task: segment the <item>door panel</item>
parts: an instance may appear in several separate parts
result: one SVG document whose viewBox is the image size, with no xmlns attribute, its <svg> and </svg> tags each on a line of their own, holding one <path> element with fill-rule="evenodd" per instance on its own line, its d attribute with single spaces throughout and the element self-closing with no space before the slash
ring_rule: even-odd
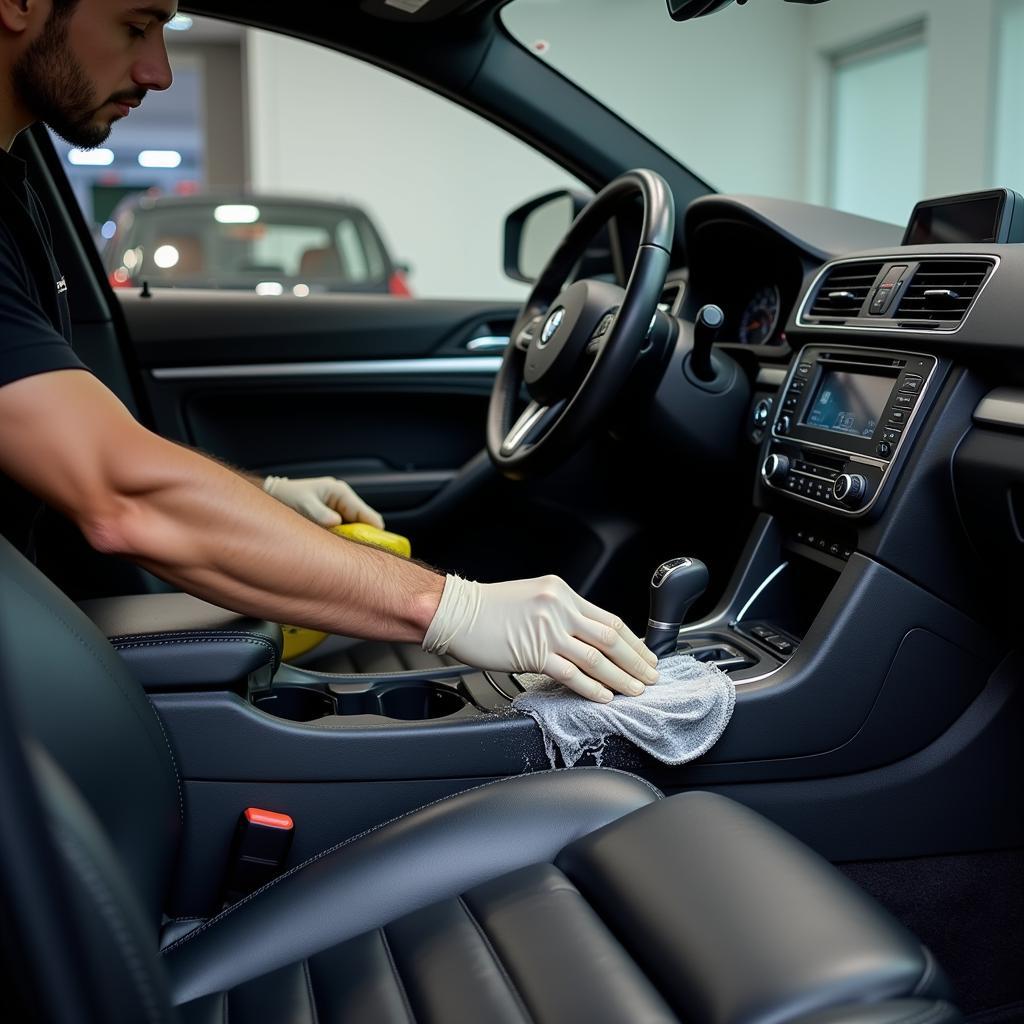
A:
<svg viewBox="0 0 1024 1024">
<path fill-rule="evenodd" d="M 361 296 L 322 296 L 291 300 L 253 295 L 156 290 L 150 299 L 131 294 L 121 299 L 159 432 L 256 473 L 294 476 L 332 475 L 349 480 L 366 499 L 382 511 L 414 511 L 437 494 L 482 447 L 488 397 L 515 310 L 503 304 L 403 300 Z"/>
</svg>

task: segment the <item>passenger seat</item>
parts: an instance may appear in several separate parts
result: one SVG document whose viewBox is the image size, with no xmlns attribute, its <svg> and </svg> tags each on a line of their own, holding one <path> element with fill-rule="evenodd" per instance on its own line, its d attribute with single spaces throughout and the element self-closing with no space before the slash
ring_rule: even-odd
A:
<svg viewBox="0 0 1024 1024">
<path fill-rule="evenodd" d="M 545 1024 L 678 1021 L 697 1024 L 939 1024 L 957 1021 L 941 971 L 918 941 L 821 858 L 743 805 L 697 791 L 667 799 L 638 777 L 601 768 L 546 771 L 488 783 L 422 808 L 323 852 L 207 921 L 165 921 L 170 883 L 185 835 L 183 795 L 170 740 L 146 695 L 93 624 L 6 542 L 0 541 L 0 797 L 5 810 L 0 881 L 4 936 L 44 1020 L 205 1024 L 496 1022 Z"/>
</svg>

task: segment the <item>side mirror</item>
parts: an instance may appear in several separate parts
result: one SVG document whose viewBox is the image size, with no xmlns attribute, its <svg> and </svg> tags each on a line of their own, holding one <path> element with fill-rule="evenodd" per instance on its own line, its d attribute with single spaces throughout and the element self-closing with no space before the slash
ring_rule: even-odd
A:
<svg viewBox="0 0 1024 1024">
<path fill-rule="evenodd" d="M 578 214 L 589 202 L 590 196 L 583 193 L 559 190 L 536 197 L 511 212 L 506 218 L 504 234 L 504 271 L 509 278 L 532 285 L 538 277 Z"/>
</svg>

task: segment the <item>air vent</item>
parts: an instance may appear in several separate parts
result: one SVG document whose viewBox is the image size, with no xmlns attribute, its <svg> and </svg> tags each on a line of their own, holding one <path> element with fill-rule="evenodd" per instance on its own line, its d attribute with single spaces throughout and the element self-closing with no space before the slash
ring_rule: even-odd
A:
<svg viewBox="0 0 1024 1024">
<path fill-rule="evenodd" d="M 920 263 L 893 316 L 906 327 L 913 321 L 956 324 L 962 321 L 993 265 L 990 261 L 978 259 L 926 260 Z"/>
<path fill-rule="evenodd" d="M 830 269 L 819 287 L 808 315 L 815 318 L 844 320 L 858 316 L 883 266 L 882 261 L 839 264 Z"/>
</svg>

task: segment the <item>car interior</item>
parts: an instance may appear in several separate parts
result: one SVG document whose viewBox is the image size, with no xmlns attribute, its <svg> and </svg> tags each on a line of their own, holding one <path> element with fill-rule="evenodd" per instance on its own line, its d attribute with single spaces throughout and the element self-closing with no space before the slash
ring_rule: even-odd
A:
<svg viewBox="0 0 1024 1024">
<path fill-rule="evenodd" d="M 504 269 L 531 286 L 526 303 L 322 293 L 270 300 L 250 292 L 111 287 L 47 132 L 36 125 L 16 145 L 47 210 L 72 309 L 75 351 L 146 427 L 250 473 L 346 479 L 429 564 L 485 582 L 555 573 L 644 636 L 650 619 L 667 625 L 672 647 L 726 670 L 736 685 L 736 712 L 718 744 L 692 764 L 670 767 L 615 739 L 580 768 L 551 762 L 536 722 L 510 707 L 524 682 L 409 645 L 335 636 L 285 659 L 283 628 L 182 594 L 130 563 L 92 552 L 70 524 L 48 511 L 39 525 L 35 566 L 0 540 L 0 758 L 3 965 L 12 1021 L 678 1021 L 712 1024 L 1001 1024 L 1024 1020 L 1024 841 L 1019 573 L 1024 563 L 1024 380 L 1015 312 L 1024 276 L 1024 198 L 1007 187 L 920 201 L 905 227 L 788 199 L 717 193 L 641 132 L 521 46 L 501 24 L 502 0 L 371 1 L 323 6 L 201 0 L 187 10 L 285 33 L 367 59 L 476 111 L 573 172 L 594 195 L 554 193 L 508 214 Z M 707 588 L 659 595 L 655 569 L 684 555 L 707 565 Z M 562 239 L 539 274 L 524 269 L 531 225 L 548 209 Z M 676 19 L 712 15 L 722 2 L 669 0 Z"/>
</svg>

